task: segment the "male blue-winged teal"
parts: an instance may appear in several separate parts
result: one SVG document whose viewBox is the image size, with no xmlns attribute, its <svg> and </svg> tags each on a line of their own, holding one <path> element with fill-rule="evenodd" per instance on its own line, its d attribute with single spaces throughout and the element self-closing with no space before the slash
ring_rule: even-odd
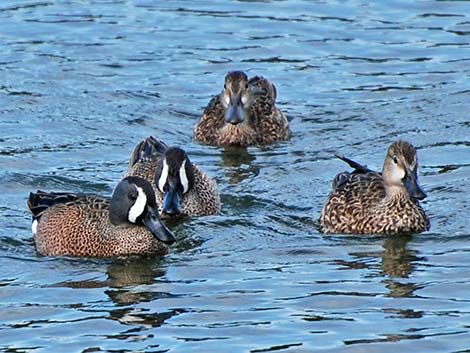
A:
<svg viewBox="0 0 470 353">
<path fill-rule="evenodd" d="M 33 216 L 32 230 L 37 249 L 40 254 L 53 256 L 62 255 L 84 257 L 105 257 L 138 254 L 147 254 L 162 255 L 168 253 L 168 245 L 176 241 L 172 234 L 160 220 L 155 195 L 150 183 L 140 177 L 128 177 L 119 182 L 114 191 L 111 199 L 94 195 L 81 194 L 53 193 L 39 191 L 30 194 L 27 204 Z"/>
<path fill-rule="evenodd" d="M 131 155 L 129 169 L 126 175 L 132 175 L 139 176 L 149 181 L 153 186 L 161 208 L 161 215 L 165 217 L 181 215 L 196 216 L 220 214 L 220 196 L 215 182 L 211 179 L 197 166 L 191 162 L 186 152 L 179 147 L 169 147 L 164 143 L 151 136 L 138 143 Z"/>
<path fill-rule="evenodd" d="M 257 76 L 249 79 L 245 73 L 240 71 L 233 71 L 226 75 L 224 88 L 221 93 L 212 98 L 194 129 L 193 138 L 202 143 L 215 146 L 237 145 L 241 146 L 264 145 L 289 139 L 291 133 L 287 117 L 275 105 L 277 92 L 276 87 L 265 78 Z"/>
<path fill-rule="evenodd" d="M 333 189 L 324 206 L 320 220 L 322 230 L 326 233 L 375 234 L 415 233 L 429 230 L 430 226 L 429 220 L 418 200 L 424 199 L 426 195 L 418 183 L 417 171 L 418 167 L 417 153 L 415 148 L 409 143 L 404 141 L 395 141 L 388 149 L 384 163 L 382 173 L 375 172 L 347 158 L 337 156 L 355 169 L 352 173 L 344 172 L 337 175 L 333 182 Z"/>
</svg>

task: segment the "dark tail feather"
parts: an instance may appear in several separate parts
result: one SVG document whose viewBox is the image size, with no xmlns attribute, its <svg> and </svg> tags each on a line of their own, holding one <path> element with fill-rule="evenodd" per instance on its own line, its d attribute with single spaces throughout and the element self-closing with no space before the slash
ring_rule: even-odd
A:
<svg viewBox="0 0 470 353">
<path fill-rule="evenodd" d="M 38 190 L 36 193 L 30 193 L 27 203 L 28 208 L 32 214 L 34 219 L 39 219 L 41 215 L 46 209 L 56 204 L 66 203 L 72 201 L 76 199 L 76 195 L 72 194 L 62 193 L 46 192 Z"/>
<path fill-rule="evenodd" d="M 131 168 L 138 162 L 143 159 L 155 154 L 162 155 L 169 147 L 162 141 L 157 140 L 154 136 L 150 136 L 144 140 L 140 141 L 136 146 L 131 156 L 129 164 Z"/>
<path fill-rule="evenodd" d="M 374 172 L 366 167 L 368 166 L 362 165 L 344 156 L 338 155 L 339 154 L 334 154 L 334 156 L 342 160 L 347 163 L 350 167 L 354 169 L 354 173 L 365 173 Z"/>
<path fill-rule="evenodd" d="M 38 213 L 43 212 L 41 211 L 43 210 L 39 211 L 37 209 L 39 203 L 39 199 L 38 195 L 34 193 L 30 193 L 30 194 L 27 201 L 27 206 L 34 218 Z"/>
</svg>

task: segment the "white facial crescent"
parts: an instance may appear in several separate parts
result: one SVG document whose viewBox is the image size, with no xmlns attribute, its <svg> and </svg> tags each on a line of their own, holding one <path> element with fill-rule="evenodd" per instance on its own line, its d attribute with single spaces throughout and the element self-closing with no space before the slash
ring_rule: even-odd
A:
<svg viewBox="0 0 470 353">
<path fill-rule="evenodd" d="M 166 159 L 164 159 L 163 162 L 163 167 L 161 175 L 158 181 L 158 188 L 163 194 L 164 190 L 164 187 L 167 181 L 169 170 L 169 168 Z"/>
<path fill-rule="evenodd" d="M 142 215 L 145 209 L 145 207 L 147 203 L 147 198 L 142 188 L 136 186 L 136 188 L 138 192 L 138 196 L 135 202 L 131 208 L 130 209 L 128 214 L 128 218 L 129 222 L 134 223 L 135 223 L 138 217 Z"/>
<path fill-rule="evenodd" d="M 189 182 L 186 173 L 185 164 L 186 166 L 186 161 L 185 159 L 181 166 L 179 171 L 180 181 L 183 187 L 183 193 L 185 193 L 188 191 L 189 187 Z"/>
</svg>

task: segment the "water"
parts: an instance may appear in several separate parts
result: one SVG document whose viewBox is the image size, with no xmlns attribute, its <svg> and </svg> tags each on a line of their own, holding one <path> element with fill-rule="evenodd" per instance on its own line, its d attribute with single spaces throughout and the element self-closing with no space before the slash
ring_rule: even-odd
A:
<svg viewBox="0 0 470 353">
<path fill-rule="evenodd" d="M 469 231 L 470 145 L 470 3 L 466 1 L 338 1 L 334 2 L 294 1 L 28 1 L 1 1 L 0 12 L 0 350 L 7 352 L 313 352 L 470 352 Z M 166 258 L 98 259 L 47 258 L 36 253 L 30 232 L 30 217 L 24 205 L 29 192 L 39 189 L 110 194 L 127 166 L 127 160 L 136 142 L 152 133 L 172 145 L 182 145 L 196 163 L 218 182 L 223 202 L 223 215 L 190 219 L 172 227 L 179 241 Z M 397 138 L 407 139 L 419 148 L 421 182 L 429 197 L 422 203 L 431 218 L 431 232 L 405 237 L 367 237 L 322 236 L 315 223 L 335 174 L 347 167 L 330 153 L 343 153 L 373 168 L 380 169 L 387 146 Z M 198 145 L 191 140 L 192 129 L 212 95 L 221 91 L 225 73 L 238 68 L 251 75 L 264 75 L 278 86 L 279 107 L 291 118 L 292 140 L 265 148 L 223 149 Z"/>
</svg>

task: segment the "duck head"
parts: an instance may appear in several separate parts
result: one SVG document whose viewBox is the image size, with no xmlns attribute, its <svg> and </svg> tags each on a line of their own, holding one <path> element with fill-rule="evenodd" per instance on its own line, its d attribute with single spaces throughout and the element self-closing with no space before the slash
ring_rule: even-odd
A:
<svg viewBox="0 0 470 353">
<path fill-rule="evenodd" d="M 386 185 L 392 188 L 405 188 L 411 198 L 415 199 L 422 200 L 427 196 L 420 185 L 419 185 L 417 172 L 418 168 L 417 152 L 415 148 L 409 143 L 405 141 L 396 141 L 388 149 L 382 172 L 383 178 Z"/>
</svg>

